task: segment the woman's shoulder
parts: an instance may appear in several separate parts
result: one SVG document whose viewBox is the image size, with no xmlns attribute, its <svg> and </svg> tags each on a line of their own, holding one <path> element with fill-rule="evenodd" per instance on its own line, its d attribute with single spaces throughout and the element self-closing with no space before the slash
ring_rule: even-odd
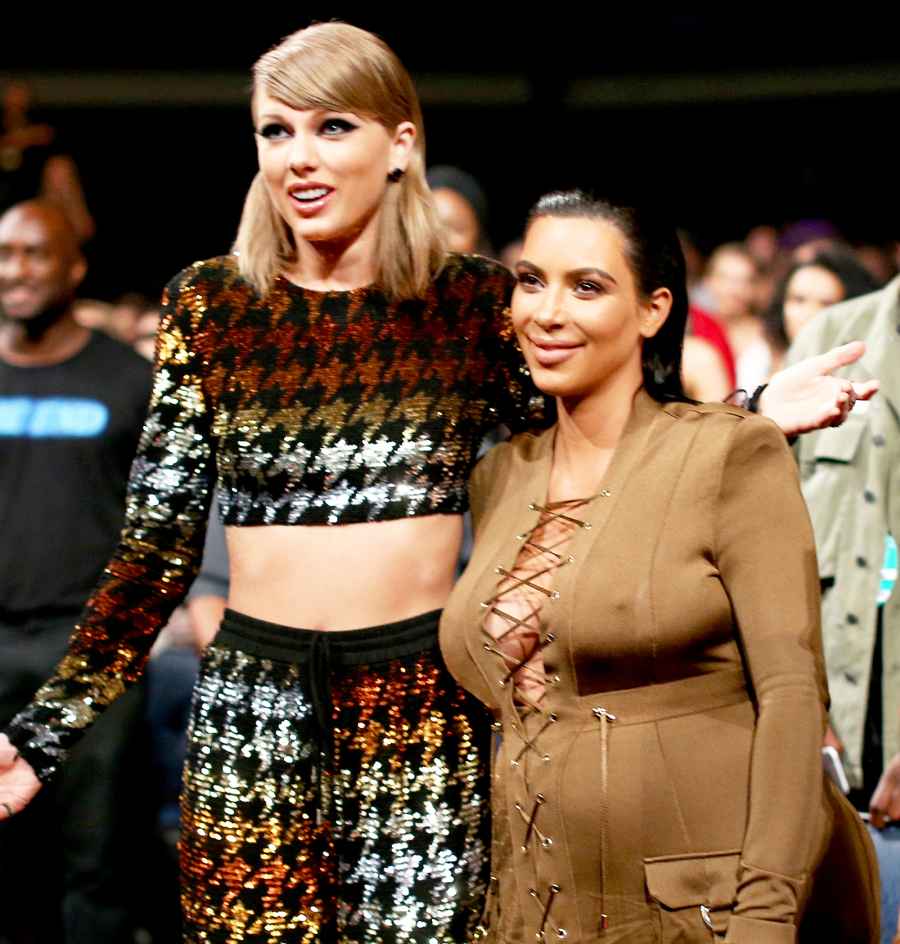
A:
<svg viewBox="0 0 900 944">
<path fill-rule="evenodd" d="M 232 254 L 196 261 L 179 272 L 167 283 L 163 296 L 164 313 L 178 321 L 189 318 L 192 331 L 196 332 L 214 326 L 220 331 L 234 323 L 234 318 L 249 310 L 266 309 L 270 306 L 268 298 L 262 298 L 240 273 L 236 256 Z"/>
<path fill-rule="evenodd" d="M 664 411 L 675 419 L 699 422 L 709 425 L 723 428 L 742 423 L 758 424 L 776 426 L 773 422 L 767 418 L 738 406 L 724 402 L 706 402 L 672 401 L 661 405 Z"/>
<path fill-rule="evenodd" d="M 502 487 L 514 484 L 520 475 L 527 479 L 531 477 L 530 470 L 545 457 L 552 444 L 553 428 L 538 433 L 522 432 L 494 446 L 477 463 L 473 477 L 473 483 L 482 484 L 489 481 Z"/>
<path fill-rule="evenodd" d="M 726 454 L 735 448 L 748 443 L 768 443 L 789 455 L 790 449 L 783 432 L 775 422 L 768 418 L 730 404 L 717 402 L 697 403 L 678 401 L 663 405 L 664 412 L 679 423 L 684 430 L 696 435 L 696 443 Z"/>
<path fill-rule="evenodd" d="M 197 261 L 179 271 L 168 283 L 166 289 L 170 296 L 177 296 L 187 290 L 198 291 L 218 290 L 242 283 L 247 289 L 251 288 L 240 275 L 236 255 L 230 254 Z"/>
</svg>

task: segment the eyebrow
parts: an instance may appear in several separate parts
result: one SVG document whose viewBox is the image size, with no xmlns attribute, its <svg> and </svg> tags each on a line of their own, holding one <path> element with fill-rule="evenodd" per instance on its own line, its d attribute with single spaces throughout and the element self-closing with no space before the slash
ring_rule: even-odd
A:
<svg viewBox="0 0 900 944">
<path fill-rule="evenodd" d="M 568 274 L 576 279 L 580 279 L 591 276 L 595 276 L 608 281 L 614 284 L 618 284 L 614 276 L 602 269 L 595 267 L 587 267 L 574 270 Z"/>
<path fill-rule="evenodd" d="M 614 276 L 602 269 L 595 267 L 585 267 L 573 270 L 567 273 L 568 277 L 576 281 L 589 277 L 597 277 L 610 282 L 616 286 L 618 283 Z M 538 266 L 528 261 L 523 259 L 516 264 L 516 268 L 523 268 L 528 269 L 542 276 L 545 275 L 544 271 Z"/>
</svg>

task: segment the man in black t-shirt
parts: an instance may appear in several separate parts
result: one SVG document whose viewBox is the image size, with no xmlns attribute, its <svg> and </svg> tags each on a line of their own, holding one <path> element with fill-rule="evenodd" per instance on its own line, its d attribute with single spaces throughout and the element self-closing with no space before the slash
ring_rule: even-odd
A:
<svg viewBox="0 0 900 944">
<path fill-rule="evenodd" d="M 71 310 L 75 292 L 85 273 L 85 263 L 67 218 L 55 205 L 34 201 L 17 205 L 0 216 L 0 727 L 27 703 L 61 656 L 84 602 L 114 549 L 123 518 L 125 486 L 150 392 L 150 366 L 127 346 L 77 325 Z M 75 751 L 58 784 L 44 790 L 24 814 L 0 824 L 0 942 L 51 941 L 102 944 L 133 940 L 128 900 L 138 876 L 124 865 L 142 813 L 123 792 L 122 776 L 129 768 L 142 706 L 139 688 L 116 705 Z"/>
</svg>

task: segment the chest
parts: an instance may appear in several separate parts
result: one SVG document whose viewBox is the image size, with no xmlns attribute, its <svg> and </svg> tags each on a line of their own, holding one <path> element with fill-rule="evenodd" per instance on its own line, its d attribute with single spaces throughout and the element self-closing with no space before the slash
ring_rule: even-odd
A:
<svg viewBox="0 0 900 944">
<path fill-rule="evenodd" d="M 548 702 L 667 680 L 696 672 L 699 663 L 735 656 L 732 608 L 715 561 L 715 495 L 718 484 L 715 474 L 695 475 L 688 446 L 679 458 L 671 446 L 664 451 L 645 450 L 627 469 L 615 462 L 597 497 L 578 516 L 584 520 L 568 537 L 560 563 L 547 575 L 529 581 L 551 588 L 549 594 L 520 586 L 513 616 L 526 616 L 540 652 Z M 473 661 L 479 672 L 479 687 L 495 705 L 505 698 L 498 673 L 485 647 L 485 605 L 512 586 L 508 575 L 522 569 L 523 536 L 542 535 L 540 494 L 543 482 L 539 476 L 524 475 L 510 488 L 497 492 L 481 523 L 475 553 L 450 605 L 450 617 L 463 631 L 460 640 L 446 640 L 470 675 Z"/>
</svg>

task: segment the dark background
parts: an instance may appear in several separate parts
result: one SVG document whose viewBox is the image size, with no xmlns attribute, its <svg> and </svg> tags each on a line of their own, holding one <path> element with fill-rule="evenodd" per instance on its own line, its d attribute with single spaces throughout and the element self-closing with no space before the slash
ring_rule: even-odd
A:
<svg viewBox="0 0 900 944">
<path fill-rule="evenodd" d="M 430 163 L 455 163 L 473 172 L 484 184 L 491 202 L 490 236 L 498 246 L 516 237 L 529 204 L 544 190 L 575 185 L 630 193 L 662 203 L 705 247 L 743 236 L 754 223 L 780 224 L 803 216 L 833 219 L 852 240 L 880 242 L 900 237 L 897 130 L 900 113 L 900 15 L 860 11 L 845 22 L 822 12 L 787 15 L 731 6 L 727 15 L 678 15 L 545 5 L 533 9 L 505 7 L 505 16 L 486 15 L 487 5 L 394 5 L 394 13 L 350 6 L 292 5 L 298 15 L 271 12 L 289 6 L 268 4 L 263 12 L 225 13 L 222 5 L 169 11 L 159 7 L 114 8 L 113 13 L 29 11 L 3 30 L 0 40 L 0 74 L 54 79 L 36 116 L 55 124 L 66 150 L 76 158 L 98 231 L 89 249 L 93 269 L 84 294 L 107 298 L 132 288 L 155 296 L 169 275 L 195 259 L 228 251 L 254 165 L 254 146 L 242 84 L 254 60 L 282 36 L 316 19 L 342 18 L 382 34 L 412 72 L 423 93 Z M 224 75 L 238 92 L 217 106 L 196 92 L 198 80 Z M 94 74 L 105 92 L 93 98 L 83 90 L 85 75 Z"/>
</svg>

